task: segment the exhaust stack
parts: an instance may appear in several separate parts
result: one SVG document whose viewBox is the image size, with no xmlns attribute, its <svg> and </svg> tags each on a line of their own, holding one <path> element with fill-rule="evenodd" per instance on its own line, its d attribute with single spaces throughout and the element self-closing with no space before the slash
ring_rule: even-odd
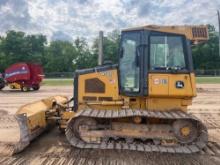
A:
<svg viewBox="0 0 220 165">
<path fill-rule="evenodd" d="M 100 31 L 99 34 L 99 45 L 98 43 L 99 50 L 98 61 L 98 65 L 103 65 L 103 31 Z"/>
</svg>

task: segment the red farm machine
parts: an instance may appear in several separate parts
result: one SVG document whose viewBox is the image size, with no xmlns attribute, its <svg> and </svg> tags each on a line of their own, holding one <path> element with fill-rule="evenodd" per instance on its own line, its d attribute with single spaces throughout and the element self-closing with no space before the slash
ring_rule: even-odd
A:
<svg viewBox="0 0 220 165">
<path fill-rule="evenodd" d="M 41 66 L 41 65 L 29 63 L 16 63 L 7 68 L 3 74 L 0 74 L 0 90 L 4 88 L 7 84 L 11 89 L 20 89 L 23 91 L 35 90 L 39 90 L 41 81 L 43 80 L 43 69 Z"/>
</svg>

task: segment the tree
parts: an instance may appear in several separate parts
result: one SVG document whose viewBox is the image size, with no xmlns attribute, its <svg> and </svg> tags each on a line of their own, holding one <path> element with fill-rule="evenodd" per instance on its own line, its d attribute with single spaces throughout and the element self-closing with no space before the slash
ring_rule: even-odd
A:
<svg viewBox="0 0 220 165">
<path fill-rule="evenodd" d="M 108 33 L 106 37 L 104 37 L 103 46 L 104 61 L 109 61 L 109 60 L 113 62 L 114 63 L 118 63 L 118 53 L 120 37 L 119 32 L 118 30 L 115 30 L 113 31 L 109 33 Z M 97 55 L 95 56 L 98 56 L 98 39 L 97 37 L 94 41 L 92 48 L 93 48 L 93 53 Z"/>
<path fill-rule="evenodd" d="M 42 35 L 29 35 L 25 37 L 28 50 L 28 52 L 27 61 L 31 62 L 40 63 L 42 64 L 44 62 L 43 59 L 44 54 L 45 50 L 45 46 L 47 42 L 46 36 Z"/>
<path fill-rule="evenodd" d="M 10 65 L 19 62 L 27 62 L 42 63 L 42 59 L 44 52 L 44 47 L 47 41 L 45 36 L 41 35 L 42 34 L 36 35 L 25 35 L 25 33 L 23 32 L 9 31 L 6 33 L 6 37 L 1 37 L 0 50 L 1 68 L 2 70 L 9 66 Z"/>
<path fill-rule="evenodd" d="M 192 50 L 194 64 L 194 68 L 197 69 L 205 69 L 203 70 L 212 69 L 220 69 L 220 59 L 218 49 L 218 36 L 216 31 L 215 30 L 214 26 L 210 25 L 208 25 L 209 33 L 209 39 L 207 42 L 193 47 Z"/>
<path fill-rule="evenodd" d="M 92 53 L 90 49 L 89 48 L 88 44 L 85 39 L 86 38 L 79 38 L 79 37 L 74 41 L 74 45 L 75 47 L 77 52 L 77 56 L 75 60 L 74 59 L 73 64 L 74 70 L 77 69 L 89 68 L 93 67 L 97 65 L 97 54 Z"/>
<path fill-rule="evenodd" d="M 70 42 L 66 41 L 52 41 L 48 47 L 46 49 L 45 57 L 44 61 L 45 61 L 44 65 L 46 73 L 47 72 L 72 72 L 73 70 L 73 60 L 77 58 L 77 52 L 75 47 Z"/>
<path fill-rule="evenodd" d="M 2 45 L 3 37 L 0 37 L 0 73 L 3 73 L 5 68 L 7 67 L 7 59 L 3 51 L 2 50 Z"/>
</svg>

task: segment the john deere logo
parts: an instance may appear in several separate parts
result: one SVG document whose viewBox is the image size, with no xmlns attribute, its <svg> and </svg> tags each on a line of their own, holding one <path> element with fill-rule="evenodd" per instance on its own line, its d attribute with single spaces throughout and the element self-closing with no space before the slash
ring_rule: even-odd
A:
<svg viewBox="0 0 220 165">
<path fill-rule="evenodd" d="M 176 88 L 180 88 L 178 89 L 184 88 L 184 82 L 182 81 L 176 81 Z"/>
</svg>

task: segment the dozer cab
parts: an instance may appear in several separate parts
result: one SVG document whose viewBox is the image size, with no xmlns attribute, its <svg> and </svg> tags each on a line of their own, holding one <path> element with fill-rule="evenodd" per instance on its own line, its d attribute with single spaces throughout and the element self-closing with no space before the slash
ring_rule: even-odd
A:
<svg viewBox="0 0 220 165">
<path fill-rule="evenodd" d="M 191 45 L 200 43 L 208 40 L 208 31 L 206 26 L 156 26 L 152 25 L 122 30 L 119 53 L 119 61 L 118 65 L 104 65 L 89 69 L 75 71 L 73 99 L 69 100 L 65 97 L 59 96 L 53 97 L 21 107 L 14 118 L 20 131 L 20 139 L 16 142 L 4 141 L 0 139 L 3 148 L 10 147 L 10 153 L 12 154 L 20 151 L 29 144 L 29 142 L 47 128 L 48 124 L 55 120 L 58 121 L 60 129 L 65 132 L 67 138 L 71 145 L 81 148 L 119 149 L 134 150 L 149 152 L 188 153 L 198 152 L 206 146 L 208 139 L 207 129 L 203 123 L 195 117 L 187 113 L 187 107 L 192 104 L 192 99 L 196 96 L 195 77 L 193 66 L 191 50 Z M 73 104 L 69 103 L 73 100 Z"/>
</svg>

